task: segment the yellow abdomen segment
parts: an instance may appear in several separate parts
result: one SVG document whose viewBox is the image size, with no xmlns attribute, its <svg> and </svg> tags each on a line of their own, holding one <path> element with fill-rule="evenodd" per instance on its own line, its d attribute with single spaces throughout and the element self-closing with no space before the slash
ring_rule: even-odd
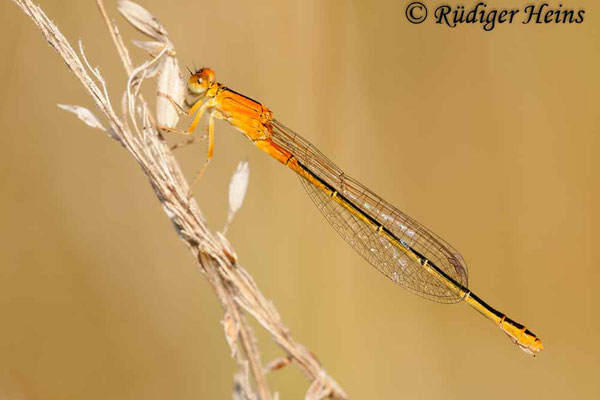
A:
<svg viewBox="0 0 600 400">
<path fill-rule="evenodd" d="M 465 301 L 483 315 L 495 322 L 500 329 L 505 333 L 518 345 L 520 349 L 534 356 L 543 349 L 543 345 L 541 339 L 537 337 L 534 333 L 530 331 L 523 325 L 507 317 L 484 302 L 471 292 L 466 292 Z"/>
</svg>

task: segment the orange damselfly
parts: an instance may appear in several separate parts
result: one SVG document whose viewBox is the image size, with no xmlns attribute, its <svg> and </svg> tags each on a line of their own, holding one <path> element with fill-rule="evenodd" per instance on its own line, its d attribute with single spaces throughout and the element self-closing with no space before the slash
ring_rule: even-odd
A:
<svg viewBox="0 0 600 400">
<path fill-rule="evenodd" d="M 491 320 L 515 342 L 523 351 L 534 355 L 543 349 L 542 341 L 524 326 L 491 307 L 468 289 L 467 268 L 461 255 L 449 244 L 430 230 L 382 199 L 360 183 L 348 176 L 310 143 L 274 118 L 271 111 L 260 103 L 234 91 L 215 81 L 215 74 L 211 69 L 203 68 L 190 75 L 187 88 L 199 98 L 187 113 L 196 115 L 186 133 L 193 132 L 204 113 L 208 112 L 208 161 L 213 156 L 214 118 L 225 120 L 239 130 L 259 148 L 298 174 L 304 187 L 318 208 L 336 230 L 355 250 L 378 270 L 394 282 L 410 291 L 428 299 L 442 303 L 455 303 L 464 301 Z"/>
</svg>

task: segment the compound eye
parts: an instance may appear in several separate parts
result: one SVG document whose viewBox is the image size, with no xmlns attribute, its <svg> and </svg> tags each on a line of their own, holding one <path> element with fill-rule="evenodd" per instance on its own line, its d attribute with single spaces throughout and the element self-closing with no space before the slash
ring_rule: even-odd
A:
<svg viewBox="0 0 600 400">
<path fill-rule="evenodd" d="M 202 82 L 202 78 L 198 78 L 198 83 L 201 84 Z"/>
</svg>

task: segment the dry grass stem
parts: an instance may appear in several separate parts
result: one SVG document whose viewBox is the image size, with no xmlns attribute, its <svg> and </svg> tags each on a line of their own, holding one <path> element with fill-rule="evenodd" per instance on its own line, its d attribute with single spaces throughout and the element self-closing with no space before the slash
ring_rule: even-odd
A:
<svg viewBox="0 0 600 400">
<path fill-rule="evenodd" d="M 325 371 L 313 354 L 292 337 L 273 304 L 264 297 L 249 274 L 238 262 L 233 248 L 224 235 L 211 232 L 194 198 L 188 197 L 189 187 L 176 160 L 158 130 L 157 126 L 175 127 L 180 114 L 177 105 L 183 102 L 184 88 L 174 46 L 165 29 L 155 17 L 142 7 L 130 1 L 120 0 L 118 8 L 122 15 L 152 41 L 136 43 L 150 54 L 150 58 L 138 67 L 133 63 L 117 26 L 110 18 L 101 0 L 96 1 L 127 75 L 127 85 L 124 89 L 119 112 L 115 111 L 108 94 L 108 86 L 98 69 L 90 66 L 80 43 L 78 53 L 40 7 L 27 0 L 13 0 L 37 26 L 44 37 L 55 49 L 92 98 L 102 118 L 98 118 L 88 110 L 79 106 L 60 106 L 67 110 L 73 112 L 87 124 L 106 131 L 110 137 L 120 142 L 139 164 L 180 237 L 194 257 L 200 270 L 210 283 L 224 311 L 222 323 L 226 340 L 239 369 L 234 378 L 234 399 L 274 399 L 264 373 L 286 366 L 288 360 L 296 364 L 311 382 L 306 395 L 307 399 L 335 398 L 346 399 L 346 394 Z M 246 319 L 246 313 L 252 315 L 272 336 L 285 353 L 284 357 L 264 367 L 254 333 Z M 145 80 L 157 76 L 157 88 L 174 102 L 163 96 L 157 96 L 155 114 L 140 92 Z M 237 211 L 243 199 L 238 192 L 231 207 Z M 244 192 L 244 173 L 235 189 Z"/>
</svg>

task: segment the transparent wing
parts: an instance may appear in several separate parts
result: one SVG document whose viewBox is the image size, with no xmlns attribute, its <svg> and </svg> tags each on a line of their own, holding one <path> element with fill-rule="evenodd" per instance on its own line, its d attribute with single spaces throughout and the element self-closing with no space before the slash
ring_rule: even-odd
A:
<svg viewBox="0 0 600 400">
<path fill-rule="evenodd" d="M 299 162 L 348 200 L 365 214 L 392 233 L 403 246 L 419 253 L 458 283 L 466 288 L 468 284 L 467 271 L 464 261 L 458 252 L 441 238 L 379 197 L 361 184 L 345 174 L 310 143 L 277 121 L 273 121 L 273 142 L 293 154 Z M 396 283 L 414 293 L 431 300 L 443 303 L 454 303 L 462 300 L 458 292 L 450 288 L 429 272 L 416 260 L 408 256 L 402 249 L 375 230 L 372 225 L 359 218 L 318 187 L 302 177 L 301 182 L 317 207 L 336 230 L 356 251 L 377 269 Z"/>
</svg>

